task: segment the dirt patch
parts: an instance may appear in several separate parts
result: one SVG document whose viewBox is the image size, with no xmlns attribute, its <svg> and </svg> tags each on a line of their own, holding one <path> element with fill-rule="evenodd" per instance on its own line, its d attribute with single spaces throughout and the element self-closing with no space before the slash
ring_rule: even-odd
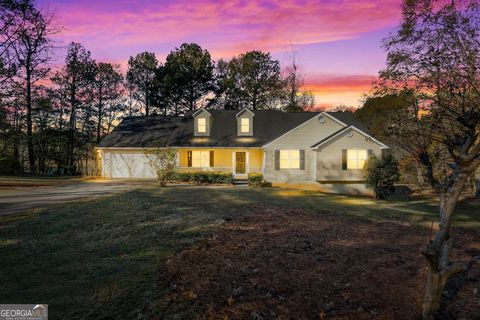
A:
<svg viewBox="0 0 480 320">
<path fill-rule="evenodd" d="M 377 223 L 350 218 L 336 217 L 326 214 L 260 206 L 247 208 L 247 215 L 225 222 L 222 231 L 210 239 L 178 255 L 168 263 L 167 272 L 171 289 L 169 305 L 186 305 L 199 318 L 228 319 L 414 319 L 420 316 L 425 274 L 425 263 L 418 251 L 430 235 L 429 230 L 391 222 Z M 457 318 L 472 319 L 480 317 L 479 268 L 478 264 L 469 273 L 458 278 L 447 292 L 453 300 L 449 303 L 448 312 Z M 480 252 L 479 234 L 465 230 L 455 230 L 461 233 L 456 244 L 455 258 L 462 258 Z"/>
</svg>

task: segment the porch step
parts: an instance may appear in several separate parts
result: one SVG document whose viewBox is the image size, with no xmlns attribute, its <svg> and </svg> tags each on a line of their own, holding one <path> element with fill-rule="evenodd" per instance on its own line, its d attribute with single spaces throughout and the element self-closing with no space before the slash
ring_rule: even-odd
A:
<svg viewBox="0 0 480 320">
<path fill-rule="evenodd" d="M 248 179 L 233 179 L 233 184 L 236 185 L 248 185 Z"/>
</svg>

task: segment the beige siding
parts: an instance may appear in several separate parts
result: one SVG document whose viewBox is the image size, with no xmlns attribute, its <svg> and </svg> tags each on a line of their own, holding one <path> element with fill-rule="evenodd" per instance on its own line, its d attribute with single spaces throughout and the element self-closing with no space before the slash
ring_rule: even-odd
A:
<svg viewBox="0 0 480 320">
<path fill-rule="evenodd" d="M 321 123 L 317 117 L 308 121 L 296 129 L 265 147 L 265 159 L 266 163 L 264 175 L 268 181 L 277 182 L 291 182 L 316 181 L 316 152 L 309 148 L 316 143 L 342 128 L 343 126 L 337 122 L 325 116 L 325 122 Z M 305 150 L 305 170 L 295 169 L 285 169 L 275 170 L 275 150 L 280 150 L 283 149 L 292 149 Z"/>
<path fill-rule="evenodd" d="M 185 170 L 192 171 L 196 170 L 221 171 L 227 171 L 232 172 L 233 160 L 233 152 L 246 152 L 247 156 L 247 172 L 261 172 L 263 161 L 263 149 L 254 148 L 256 149 L 248 148 L 243 149 L 237 148 L 228 148 L 202 149 L 196 148 L 194 149 L 182 148 L 177 149 L 178 157 L 178 165 L 180 170 Z M 109 178 L 155 178 L 155 175 L 142 149 L 125 149 L 119 148 L 114 150 L 110 149 L 98 150 L 102 156 L 101 160 L 102 176 Z M 214 150 L 214 168 L 188 168 L 188 150 Z"/>
<path fill-rule="evenodd" d="M 317 151 L 318 162 L 317 163 L 317 181 L 364 181 L 364 170 L 342 170 L 342 149 L 371 149 L 376 156 L 381 156 L 381 147 L 376 143 L 368 139 L 360 133 L 353 131 L 353 136 L 350 137 L 345 134 L 328 142 Z"/>
</svg>

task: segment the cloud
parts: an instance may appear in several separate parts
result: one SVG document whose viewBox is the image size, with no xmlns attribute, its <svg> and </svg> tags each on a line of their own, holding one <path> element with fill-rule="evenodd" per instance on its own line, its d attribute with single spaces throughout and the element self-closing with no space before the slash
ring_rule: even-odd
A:
<svg viewBox="0 0 480 320">
<path fill-rule="evenodd" d="M 58 13 L 67 28 L 60 36 L 65 39 L 73 39 L 84 42 L 93 48 L 107 45 L 113 47 L 151 47 L 159 50 L 188 41 L 196 41 L 208 48 L 215 56 L 224 56 L 228 57 L 246 50 L 259 49 L 272 51 L 281 50 L 291 42 L 298 44 L 308 44 L 354 38 L 360 34 L 396 24 L 400 15 L 399 0 L 374 1 L 370 0 L 321 0 L 248 1 L 240 0 L 218 1 L 211 0 L 153 1 L 113 0 L 99 1 L 88 0 L 76 2 L 72 1 L 55 5 Z"/>
</svg>

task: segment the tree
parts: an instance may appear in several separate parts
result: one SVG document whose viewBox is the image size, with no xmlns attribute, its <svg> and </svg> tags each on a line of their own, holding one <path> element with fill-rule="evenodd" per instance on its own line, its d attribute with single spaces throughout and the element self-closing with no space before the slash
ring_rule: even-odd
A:
<svg viewBox="0 0 480 320">
<path fill-rule="evenodd" d="M 97 126 L 96 139 L 98 144 L 101 139 L 104 127 L 103 124 L 105 116 L 109 113 L 111 106 L 116 104 L 117 100 L 122 93 L 121 88 L 123 77 L 119 70 L 119 66 L 108 63 L 98 63 L 96 66 L 95 75 L 93 80 L 94 98 L 94 102 L 96 106 L 97 116 Z"/>
<path fill-rule="evenodd" d="M 49 71 L 47 64 L 52 58 L 54 48 L 51 37 L 59 31 L 59 27 L 55 23 L 55 17 L 47 12 L 43 13 L 35 9 L 30 9 L 25 11 L 22 24 L 17 31 L 16 39 L 11 45 L 15 61 L 17 64 L 17 71 L 16 78 L 19 85 L 25 92 L 25 101 L 27 129 L 27 145 L 30 171 L 35 172 L 35 158 L 33 145 L 32 104 L 32 88 L 38 80 L 45 78 Z"/>
<path fill-rule="evenodd" d="M 176 152 L 174 149 L 167 147 L 155 147 L 151 148 L 148 148 L 143 151 L 148 160 L 150 165 L 154 171 L 157 177 L 157 181 L 161 187 L 165 187 L 168 181 L 172 176 L 175 171 L 177 164 L 177 157 Z"/>
<path fill-rule="evenodd" d="M 213 85 L 214 75 L 213 77 L 214 64 L 208 51 L 203 49 L 198 45 L 194 43 L 183 43 L 180 47 L 175 49 L 167 56 L 165 64 L 163 81 L 166 92 L 173 96 L 173 98 L 177 97 L 179 92 L 182 93 L 180 99 L 177 99 L 182 109 L 194 110 L 198 107 L 200 102 L 206 100 L 206 95 L 210 93 L 213 89 Z"/>
<path fill-rule="evenodd" d="M 155 85 L 156 73 L 158 66 L 158 61 L 156 58 L 154 53 L 148 52 L 142 52 L 134 57 L 130 57 L 128 64 L 128 68 L 126 78 L 129 85 L 134 90 L 133 92 L 134 98 L 141 102 L 143 104 L 145 111 L 145 115 L 149 116 L 150 110 L 150 104 L 153 98 L 153 94 L 155 90 Z"/>
<path fill-rule="evenodd" d="M 381 140 L 388 140 L 388 134 L 389 132 L 388 125 L 394 122 L 407 107 L 411 98 L 409 94 L 405 92 L 398 94 L 387 94 L 379 96 L 372 96 L 366 97 L 362 107 L 356 110 L 355 114 L 360 121 L 367 126 L 370 133 Z"/>
<path fill-rule="evenodd" d="M 439 212 L 440 220 L 438 230 L 432 240 L 427 244 L 422 252 L 427 261 L 428 270 L 423 309 L 423 318 L 432 320 L 440 309 L 444 287 L 450 277 L 469 268 L 474 260 L 467 262 L 449 262 L 449 252 L 453 240 L 450 236 L 456 205 L 468 179 L 480 165 L 480 5 L 478 0 L 459 1 L 405 0 L 403 4 L 403 21 L 400 30 L 384 41 L 387 52 L 387 67 L 379 73 L 382 80 L 378 89 L 387 93 L 398 94 L 407 90 L 412 93 L 408 106 L 391 129 L 398 144 L 422 165 L 425 178 L 440 195 Z"/>
<path fill-rule="evenodd" d="M 59 86 L 59 90 L 62 96 L 66 99 L 65 103 L 69 105 L 68 128 L 68 140 L 66 162 L 69 170 L 73 169 L 75 159 L 74 152 L 77 128 L 77 121 L 78 111 L 90 96 L 89 91 L 94 80 L 95 70 L 95 61 L 91 59 L 90 52 L 79 43 L 72 42 L 69 46 L 67 55 L 65 61 L 65 65 L 62 70 L 57 72 L 52 79 L 52 82 Z"/>
<path fill-rule="evenodd" d="M 315 98 L 313 94 L 309 91 L 305 90 L 304 85 L 304 75 L 300 73 L 300 68 L 297 62 L 296 53 L 292 51 L 291 58 L 291 64 L 285 68 L 284 72 L 285 74 L 284 84 L 285 86 L 285 104 L 283 109 L 288 112 L 296 112 L 307 111 L 313 108 L 315 104 Z"/>
<path fill-rule="evenodd" d="M 234 58 L 226 65 L 222 63 L 218 72 L 219 83 L 216 85 L 220 89 L 216 94 L 223 95 L 226 107 L 230 109 L 239 109 L 247 107 L 253 110 L 262 109 L 269 109 L 279 107 L 284 96 L 284 82 L 281 77 L 280 66 L 278 61 L 272 59 L 269 53 L 265 53 L 258 51 L 250 51 Z"/>
<path fill-rule="evenodd" d="M 35 10 L 33 2 L 29 0 L 0 0 L 0 84 L 4 84 L 8 80 L 16 74 L 17 65 L 13 48 L 16 41 L 18 40 L 20 32 L 30 16 Z"/>
<path fill-rule="evenodd" d="M 373 189 L 375 199 L 384 199 L 392 193 L 394 189 L 394 184 L 399 181 L 400 175 L 398 163 L 393 156 L 390 154 L 380 159 L 373 155 L 368 161 L 366 169 L 366 186 Z"/>
</svg>

